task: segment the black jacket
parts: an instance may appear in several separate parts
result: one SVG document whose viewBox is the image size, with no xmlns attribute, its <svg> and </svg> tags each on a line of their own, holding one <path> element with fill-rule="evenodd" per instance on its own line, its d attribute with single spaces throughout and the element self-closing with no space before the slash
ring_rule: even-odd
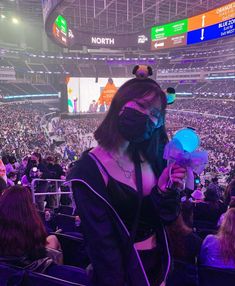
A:
<svg viewBox="0 0 235 286">
<path fill-rule="evenodd" d="M 75 165 L 68 175 L 67 180 L 72 181 L 72 187 L 78 212 L 81 218 L 82 227 L 87 244 L 87 251 L 93 267 L 92 285 L 97 286 L 108 286 L 112 285 L 119 286 L 145 286 L 149 285 L 146 275 L 138 254 L 133 245 L 130 246 L 130 234 L 124 224 L 115 210 L 112 206 L 108 196 L 103 178 L 95 161 L 85 152 L 80 160 L 75 163 Z M 164 195 L 158 194 L 160 193 L 154 188 L 151 194 L 155 213 L 152 214 L 157 218 L 158 225 L 156 225 L 157 237 L 158 242 L 162 242 L 163 248 L 163 260 L 165 271 L 165 279 L 169 268 L 170 260 L 167 239 L 162 223 L 167 223 L 176 219 L 180 209 L 180 198 L 178 192 L 170 192 Z"/>
</svg>

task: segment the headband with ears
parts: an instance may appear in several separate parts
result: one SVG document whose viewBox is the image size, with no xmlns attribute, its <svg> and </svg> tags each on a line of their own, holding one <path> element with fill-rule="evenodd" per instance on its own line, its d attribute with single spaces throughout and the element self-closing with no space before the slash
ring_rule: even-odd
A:
<svg viewBox="0 0 235 286">
<path fill-rule="evenodd" d="M 142 65 L 136 65 L 133 69 L 132 73 L 137 77 L 135 78 L 141 79 L 145 79 L 152 75 L 153 73 L 152 68 L 150 66 Z"/>
</svg>

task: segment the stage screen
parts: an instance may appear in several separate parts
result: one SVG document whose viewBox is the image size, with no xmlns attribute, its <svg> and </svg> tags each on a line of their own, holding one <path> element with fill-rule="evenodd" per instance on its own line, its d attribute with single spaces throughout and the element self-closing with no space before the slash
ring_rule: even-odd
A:
<svg viewBox="0 0 235 286">
<path fill-rule="evenodd" d="M 118 88 L 125 82 L 130 78 L 85 78 L 71 77 L 67 79 L 68 106 L 69 113 L 89 112 L 93 113 L 98 112 L 105 112 L 109 107 L 112 99 Z"/>
</svg>

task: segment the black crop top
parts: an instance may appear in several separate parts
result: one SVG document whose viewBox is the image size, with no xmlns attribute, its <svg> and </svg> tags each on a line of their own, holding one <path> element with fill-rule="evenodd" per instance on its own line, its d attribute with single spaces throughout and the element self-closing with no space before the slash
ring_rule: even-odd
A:
<svg viewBox="0 0 235 286">
<path fill-rule="evenodd" d="M 128 185 L 119 181 L 118 181 L 111 176 L 110 175 L 104 166 L 96 156 L 92 153 L 91 157 L 99 164 L 104 171 L 108 177 L 107 191 L 111 202 L 112 206 L 118 214 L 127 228 L 130 233 L 136 218 L 136 212 L 138 208 L 139 195 L 137 191 Z M 135 238 L 135 242 L 142 241 L 148 238 L 154 234 L 156 229 L 156 223 L 154 219 L 154 208 L 151 199 L 150 195 L 144 196 L 142 200 L 140 213 L 138 221 L 138 225 Z"/>
</svg>

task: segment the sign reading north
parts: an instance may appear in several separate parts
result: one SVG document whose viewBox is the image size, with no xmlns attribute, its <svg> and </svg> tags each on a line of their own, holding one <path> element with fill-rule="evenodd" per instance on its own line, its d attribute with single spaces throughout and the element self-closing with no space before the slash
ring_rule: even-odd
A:
<svg viewBox="0 0 235 286">
<path fill-rule="evenodd" d="M 164 48 L 169 48 L 187 45 L 194 44 L 210 40 L 216 39 L 235 34 L 235 1 L 226 5 L 191 18 L 181 20 L 176 22 L 170 23 L 164 25 L 152 27 L 151 30 L 151 50 L 158 50 Z"/>
</svg>

